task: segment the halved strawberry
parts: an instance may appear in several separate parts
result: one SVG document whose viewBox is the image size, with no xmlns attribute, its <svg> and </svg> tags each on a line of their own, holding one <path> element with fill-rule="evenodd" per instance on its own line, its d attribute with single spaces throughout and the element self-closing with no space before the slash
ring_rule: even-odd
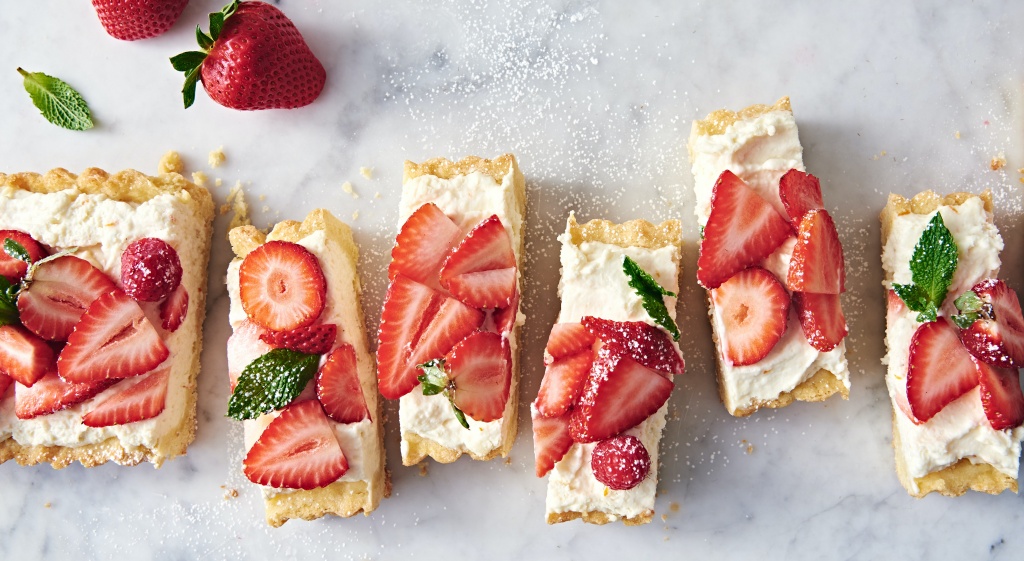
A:
<svg viewBox="0 0 1024 561">
<path fill-rule="evenodd" d="M 115 383 L 114 379 L 76 384 L 67 382 L 58 376 L 54 370 L 45 375 L 30 388 L 16 383 L 15 392 L 15 413 L 18 418 L 24 420 L 62 410 L 90 399 Z"/>
<path fill-rule="evenodd" d="M 124 380 L 118 383 L 118 388 L 124 387 L 123 390 L 108 397 L 83 416 L 82 424 L 92 427 L 102 427 L 126 424 L 153 418 L 161 414 L 165 408 L 170 372 L 170 367 L 164 367 L 139 378 L 137 382 L 133 380 Z"/>
<path fill-rule="evenodd" d="M 827 211 L 820 209 L 808 211 L 800 221 L 797 237 L 789 265 L 787 285 L 791 291 L 821 294 L 839 294 L 845 291 L 845 265 L 842 246 L 834 223 Z"/>
<path fill-rule="evenodd" d="M 68 255 L 40 264 L 34 269 L 32 283 L 19 295 L 18 304 L 20 319 L 24 326 L 46 340 L 66 341 L 86 309 L 98 298 L 116 288 L 112 280 L 86 260 Z"/>
<path fill-rule="evenodd" d="M 805 338 L 814 348 L 822 352 L 828 352 L 835 348 L 845 337 L 848 331 L 840 300 L 840 294 L 818 294 L 794 292 L 792 296 L 792 302 L 796 309 Z"/>
<path fill-rule="evenodd" d="M 594 354 L 592 349 L 588 347 L 573 355 L 563 356 L 554 360 L 551 364 L 547 365 L 537 398 L 534 404 L 539 413 L 546 417 L 557 417 L 566 413 L 575 403 L 580 396 L 594 360 Z"/>
<path fill-rule="evenodd" d="M 961 340 L 971 354 L 983 361 L 994 366 L 1005 368 L 1015 368 L 1024 367 L 1024 320 L 1017 294 L 1002 281 L 998 279 L 986 279 L 974 285 L 973 290 L 984 303 L 990 305 L 993 319 L 978 319 L 967 329 L 960 332 Z"/>
<path fill-rule="evenodd" d="M 518 317 L 520 298 L 518 290 L 517 290 L 509 304 L 505 307 L 494 312 L 492 317 L 494 321 L 496 331 L 503 334 L 512 332 L 515 327 Z"/>
<path fill-rule="evenodd" d="M 723 333 L 719 334 L 726 358 L 734 365 L 754 364 L 764 358 L 775 346 L 785 332 L 790 304 L 790 295 L 772 273 L 760 267 L 754 267 L 740 272 L 711 292 L 711 298 L 723 325 Z"/>
<path fill-rule="evenodd" d="M 316 256 L 304 247 L 295 243 L 282 241 L 270 241 L 249 253 L 242 262 L 239 271 L 239 293 L 242 306 L 248 317 L 265 328 L 277 331 L 286 331 L 310 324 L 315 321 L 322 311 L 325 303 L 326 281 Z"/>
<path fill-rule="evenodd" d="M 256 359 L 270 351 L 272 347 L 264 342 L 260 337 L 266 330 L 250 320 L 244 320 L 234 329 L 232 334 L 227 341 L 227 362 L 230 387 L 233 392 L 239 376 L 246 366 Z"/>
<path fill-rule="evenodd" d="M 6 391 L 14 381 L 8 376 L 6 374 L 0 373 L 0 401 L 4 398 Z"/>
<path fill-rule="evenodd" d="M 82 316 L 57 359 L 57 371 L 62 378 L 73 383 L 81 383 L 113 378 L 123 378 L 140 375 L 153 369 L 168 357 L 169 351 L 137 302 L 118 289 L 97 298 Z"/>
<path fill-rule="evenodd" d="M 455 405 L 467 415 L 477 421 L 484 422 L 494 421 L 501 418 L 509 398 L 511 379 L 511 362 L 510 349 L 505 339 L 500 334 L 485 332 L 476 332 L 462 339 L 445 357 L 445 364 L 450 382 L 454 385 L 452 399 Z"/>
<path fill-rule="evenodd" d="M 459 227 L 433 203 L 426 203 L 413 212 L 402 226 L 396 238 L 388 271 L 389 280 L 393 280 L 399 274 L 435 289 L 439 287 L 439 275 L 444 262 L 462 234 Z"/>
<path fill-rule="evenodd" d="M 414 386 L 417 376 L 422 372 L 416 367 L 431 360 L 444 357 L 448 353 L 462 340 L 482 326 L 486 314 L 478 310 L 465 305 L 453 298 L 446 298 L 430 321 L 423 330 L 410 355 L 406 366 L 407 370 L 404 375 L 410 377 Z"/>
<path fill-rule="evenodd" d="M 177 288 L 160 304 L 159 311 L 162 328 L 167 331 L 172 333 L 180 327 L 186 317 L 188 309 L 189 299 L 188 291 L 183 284 L 179 284 Z"/>
<path fill-rule="evenodd" d="M 326 414 L 332 419 L 340 423 L 353 423 L 369 418 L 370 414 L 363 394 L 358 375 L 356 352 L 351 345 L 343 344 L 334 349 L 318 372 L 316 378 L 316 394 Z"/>
<path fill-rule="evenodd" d="M 896 392 L 895 395 L 895 402 L 906 418 L 916 425 L 922 425 L 923 421 L 916 419 L 910 406 L 908 398 L 904 393 Z"/>
<path fill-rule="evenodd" d="M 535 458 L 535 472 L 538 477 L 542 477 L 552 470 L 555 464 L 562 459 L 573 443 L 569 430 L 569 414 L 553 418 L 545 417 L 534 408 L 531 409 Z"/>
<path fill-rule="evenodd" d="M 698 260 L 698 281 L 707 289 L 716 288 L 738 272 L 752 265 L 758 264 L 775 251 L 792 233 L 790 226 L 774 207 L 728 169 L 718 179 L 713 189 L 710 215 L 704 230 Z"/>
<path fill-rule="evenodd" d="M 37 336 L 20 326 L 14 325 L 0 326 L 0 370 L 14 380 L 25 386 L 31 386 L 45 374 L 53 369 L 54 362 L 54 352 L 48 344 Z"/>
<path fill-rule="evenodd" d="M 644 366 L 669 374 L 683 374 L 685 369 L 684 363 L 668 335 L 664 330 L 644 322 L 628 321 L 619 322 L 590 316 L 582 318 L 582 324 L 590 333 L 604 344 L 619 349 Z"/>
<path fill-rule="evenodd" d="M 975 357 L 974 361 L 978 371 L 981 397 L 983 408 L 990 425 L 996 430 L 1012 429 L 1024 423 L 1024 393 L 1021 388 L 1019 371 L 1015 368 L 1002 368 L 989 365 Z"/>
<path fill-rule="evenodd" d="M 569 323 L 557 323 L 553 325 L 545 348 L 545 364 L 549 364 L 553 361 L 566 356 L 573 355 L 585 349 L 590 349 L 596 340 L 594 335 L 584 327 L 582 323 L 567 322 Z"/>
<path fill-rule="evenodd" d="M 794 231 L 798 231 L 799 223 L 804 215 L 811 210 L 824 208 L 823 198 L 818 178 L 813 175 L 792 168 L 781 177 L 779 187 L 780 199 L 789 217 L 790 222 Z"/>
<path fill-rule="evenodd" d="M 28 263 L 7 254 L 3 249 L 3 245 L 8 238 L 21 245 L 28 253 L 33 264 L 37 262 L 48 255 L 48 251 L 38 242 L 27 233 L 16 230 L 0 230 L 0 275 L 4 276 L 12 285 L 18 282 L 27 274 Z"/>
<path fill-rule="evenodd" d="M 285 348 L 308 354 L 323 354 L 329 352 L 334 345 L 337 335 L 337 326 L 333 324 L 317 324 L 301 327 L 288 331 L 266 331 L 260 334 L 260 339 L 275 348 Z"/>
<path fill-rule="evenodd" d="M 955 327 L 942 316 L 935 321 L 925 323 L 918 327 L 913 336 L 910 345 L 909 363 L 906 382 L 908 400 L 914 417 L 923 422 L 927 421 L 947 405 L 974 387 L 979 383 L 979 374 L 971 355 L 959 341 Z"/>
<path fill-rule="evenodd" d="M 310 400 L 289 405 L 268 425 L 248 452 L 243 462 L 243 472 L 249 480 L 258 484 L 273 487 L 311 490 L 325 486 L 335 481 L 346 473 L 349 465 L 329 422 L 318 401 Z"/>
<path fill-rule="evenodd" d="M 378 335 L 378 343 L 377 354 L 379 391 L 386 399 L 397 399 L 409 392 L 417 385 L 415 368 L 409 368 L 409 358 L 414 345 L 444 299 L 439 292 L 399 274 L 392 282 L 388 290 L 383 307 Z"/>
<path fill-rule="evenodd" d="M 446 287 L 454 297 L 469 306 L 480 309 L 506 308 L 516 294 L 516 268 L 512 268 L 497 269 L 460 274 L 450 278 L 447 283 Z"/>
<path fill-rule="evenodd" d="M 667 401 L 673 387 L 673 382 L 657 371 L 644 366 L 626 355 L 607 346 L 603 346 L 598 352 L 580 400 L 570 415 L 570 433 L 576 442 L 596 442 L 616 435 L 637 425 L 654 413 Z"/>
<path fill-rule="evenodd" d="M 515 257 L 509 236 L 497 215 L 492 215 L 473 228 L 447 258 L 440 272 L 440 285 L 469 305 L 474 305 L 463 298 L 476 296 L 475 292 L 469 291 L 461 296 L 454 293 L 452 286 L 454 278 L 464 274 L 512 268 L 516 267 Z M 480 292 L 500 292 L 498 288 L 503 289 L 501 301 L 506 303 L 510 301 L 515 290 L 514 282 L 510 286 L 505 277 L 509 275 L 503 272 L 504 278 L 497 274 L 497 278 L 483 283 L 484 287 L 490 284 L 496 286 Z M 468 284 L 464 281 L 455 281 L 455 288 L 459 289 Z"/>
</svg>

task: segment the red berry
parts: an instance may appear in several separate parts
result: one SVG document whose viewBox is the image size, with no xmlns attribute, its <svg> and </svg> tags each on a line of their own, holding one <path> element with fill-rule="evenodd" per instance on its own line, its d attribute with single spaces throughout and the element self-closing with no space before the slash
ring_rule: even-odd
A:
<svg viewBox="0 0 1024 561">
<path fill-rule="evenodd" d="M 109 35 L 120 40 L 131 41 L 159 36 L 169 30 L 177 20 L 187 4 L 189 0 L 91 0 L 102 25 Z"/>
<path fill-rule="evenodd" d="M 21 245 L 28 253 L 32 262 L 37 262 L 48 255 L 47 250 L 27 233 L 16 230 L 0 230 L 0 275 L 4 276 L 12 284 L 19 282 L 26 274 L 28 266 L 26 262 L 9 255 L 3 250 L 2 246 L 7 239 L 11 239 Z"/>
<path fill-rule="evenodd" d="M 603 441 L 597 444 L 592 452 L 591 467 L 596 479 L 610 488 L 616 490 L 627 490 L 639 485 L 648 475 L 651 463 L 649 454 L 643 444 L 637 437 L 630 435 L 621 435 Z"/>
<path fill-rule="evenodd" d="M 181 265 L 177 252 L 168 243 L 156 238 L 142 238 L 128 245 L 121 257 L 121 282 L 126 293 L 137 301 L 155 302 L 162 300 L 172 293 L 180 284 L 182 275 Z"/>
</svg>

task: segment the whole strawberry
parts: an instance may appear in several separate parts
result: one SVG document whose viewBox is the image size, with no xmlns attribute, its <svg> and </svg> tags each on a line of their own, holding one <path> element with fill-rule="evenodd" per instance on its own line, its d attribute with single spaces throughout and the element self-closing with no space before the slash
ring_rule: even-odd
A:
<svg viewBox="0 0 1024 561">
<path fill-rule="evenodd" d="M 109 35 L 117 39 L 131 41 L 159 36 L 169 30 L 177 20 L 187 4 L 189 0 L 91 0 L 102 25 Z"/>
<path fill-rule="evenodd" d="M 301 107 L 312 103 L 322 91 L 326 77 L 324 67 L 311 51 L 294 25 L 278 8 L 264 2 L 235 0 L 221 11 L 210 14 L 210 31 L 209 36 L 197 28 L 197 39 L 203 51 L 189 51 L 170 58 L 174 68 L 185 73 L 186 78 L 183 92 L 185 108 L 194 103 L 196 83 L 200 78 L 209 96 L 223 106 L 243 110 Z"/>
</svg>

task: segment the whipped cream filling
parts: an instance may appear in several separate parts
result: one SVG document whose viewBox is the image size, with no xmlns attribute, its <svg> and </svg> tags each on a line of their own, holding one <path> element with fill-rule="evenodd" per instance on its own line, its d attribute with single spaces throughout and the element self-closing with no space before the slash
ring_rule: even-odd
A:
<svg viewBox="0 0 1024 561">
<path fill-rule="evenodd" d="M 906 467 L 914 491 L 918 491 L 916 479 L 949 466 L 964 458 L 974 463 L 983 462 L 1012 477 L 1017 478 L 1024 427 L 995 431 L 988 422 L 981 401 L 979 388 L 975 388 L 948 405 L 925 423 L 916 425 L 899 404 L 907 404 L 906 377 L 909 365 L 909 348 L 913 335 L 921 324 L 916 321 L 917 313 L 904 308 L 899 313 L 889 312 L 887 320 L 886 341 L 888 352 L 883 362 L 887 363 L 886 383 L 893 406 L 900 443 L 896 450 Z M 979 197 L 973 197 L 958 206 L 943 206 L 938 209 L 958 246 L 958 264 L 941 314 L 947 316 L 955 312 L 952 301 L 982 279 L 996 277 L 1000 266 L 999 254 L 1004 243 Z M 909 265 L 915 245 L 934 213 L 924 215 L 911 213 L 896 217 L 882 253 L 883 268 L 893 279 L 883 283 L 886 289 L 891 289 L 893 283 L 907 284 L 913 280 Z"/>
</svg>

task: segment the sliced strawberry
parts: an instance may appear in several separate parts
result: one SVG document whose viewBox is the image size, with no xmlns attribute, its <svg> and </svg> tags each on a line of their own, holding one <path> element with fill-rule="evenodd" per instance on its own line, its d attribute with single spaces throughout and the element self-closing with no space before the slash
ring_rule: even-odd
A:
<svg viewBox="0 0 1024 561">
<path fill-rule="evenodd" d="M 183 284 L 179 284 L 177 288 L 160 304 L 159 311 L 162 328 L 169 332 L 175 332 L 182 324 L 187 314 L 189 299 L 188 291 Z"/>
<path fill-rule="evenodd" d="M 324 354 L 330 351 L 334 345 L 337 335 L 337 326 L 333 324 L 314 324 L 287 331 L 265 331 L 260 336 L 261 340 L 275 348 L 285 348 L 309 354 Z"/>
<path fill-rule="evenodd" d="M 242 262 L 239 271 L 239 293 L 242 305 L 248 317 L 265 328 L 278 331 L 286 331 L 310 324 L 315 321 L 322 311 L 325 303 L 326 282 L 320 265 L 315 255 L 302 246 L 292 242 L 270 241 L 249 253 Z"/>
<path fill-rule="evenodd" d="M 351 345 L 343 344 L 333 350 L 317 374 L 316 379 L 316 394 L 326 414 L 332 419 L 340 423 L 354 423 L 370 417 L 358 376 L 356 352 Z"/>
<path fill-rule="evenodd" d="M 990 425 L 996 430 L 1014 429 L 1024 423 L 1024 393 L 1021 388 L 1020 375 L 1017 369 L 994 367 L 976 358 L 975 362 L 979 376 L 980 391 L 983 408 Z"/>
<path fill-rule="evenodd" d="M 542 416 L 534 407 L 532 411 L 533 438 L 535 457 L 535 472 L 538 477 L 542 477 L 552 470 L 555 464 L 562 459 L 573 443 L 569 430 L 569 414 L 552 418 Z"/>
<path fill-rule="evenodd" d="M 545 364 L 549 364 L 554 360 L 576 354 L 582 350 L 591 348 L 596 340 L 594 335 L 584 327 L 582 323 L 556 323 L 552 327 L 545 349 Z"/>
<path fill-rule="evenodd" d="M 619 435 L 602 441 L 593 448 L 591 459 L 591 468 L 595 478 L 609 488 L 616 490 L 626 490 L 634 488 L 646 478 L 650 471 L 651 459 L 647 450 L 639 438 L 631 435 Z"/>
<path fill-rule="evenodd" d="M 460 274 L 449 279 L 446 287 L 454 297 L 469 306 L 480 309 L 504 308 L 510 304 L 516 293 L 516 268 L 497 269 Z"/>
<path fill-rule="evenodd" d="M 11 284 L 17 283 L 26 275 L 28 267 L 27 263 L 8 254 L 2 248 L 7 239 L 11 239 L 21 245 L 28 253 L 33 264 L 37 262 L 48 255 L 48 251 L 38 242 L 27 233 L 16 230 L 0 230 L 0 275 L 4 276 Z"/>
<path fill-rule="evenodd" d="M 4 398 L 6 391 L 14 381 L 8 376 L 6 374 L 0 373 L 0 401 Z"/>
<path fill-rule="evenodd" d="M 273 347 L 265 343 L 260 336 L 266 331 L 250 320 L 244 320 L 234 330 L 227 343 L 228 372 L 231 390 L 234 390 L 238 378 L 246 366 L 256 359 L 270 351 Z"/>
<path fill-rule="evenodd" d="M 906 307 L 902 299 L 891 289 L 886 290 L 887 306 L 887 313 L 886 317 L 887 325 L 892 325 L 898 316 L 903 313 Z"/>
<path fill-rule="evenodd" d="M 467 306 L 453 298 L 446 298 L 430 322 L 424 329 L 408 360 L 406 376 L 411 377 L 414 386 L 417 376 L 422 372 L 416 367 L 433 359 L 442 358 L 448 353 L 462 340 L 482 326 L 485 316 L 483 312 Z"/>
<path fill-rule="evenodd" d="M 787 283 L 790 290 L 800 292 L 822 294 L 839 294 L 845 291 L 845 266 L 842 246 L 834 222 L 826 210 L 810 210 L 801 220 L 789 267 Z"/>
<path fill-rule="evenodd" d="M 170 367 L 164 367 L 139 378 L 137 382 L 133 380 L 124 380 L 118 383 L 118 388 L 124 387 L 123 390 L 110 396 L 84 415 L 82 421 L 84 425 L 92 427 L 102 427 L 126 424 L 153 418 L 161 414 L 165 407 L 170 371 Z"/>
<path fill-rule="evenodd" d="M 914 417 L 923 422 L 927 421 L 947 405 L 974 387 L 979 383 L 979 374 L 970 354 L 959 341 L 955 327 L 943 317 L 935 321 L 925 323 L 918 327 L 913 336 L 910 345 L 909 363 L 906 382 L 908 400 Z"/>
<path fill-rule="evenodd" d="M 807 212 L 811 210 L 824 208 L 823 198 L 818 178 L 813 175 L 792 168 L 781 177 L 779 187 L 780 199 L 788 215 L 793 230 L 798 232 L 800 220 Z"/>
<path fill-rule="evenodd" d="M 581 394 L 594 360 L 594 353 L 589 347 L 572 355 L 560 357 L 546 367 L 545 371 L 535 404 L 536 409 L 545 417 L 558 417 L 563 415 L 574 405 Z"/>
<path fill-rule="evenodd" d="M 39 337 L 20 326 L 14 325 L 0 326 L 0 372 L 6 373 L 9 377 L 25 386 L 31 386 L 53 368 L 55 355 L 50 346 Z"/>
<path fill-rule="evenodd" d="M 669 374 L 683 374 L 685 367 L 683 361 L 666 332 L 655 326 L 642 322 L 626 321 L 620 322 L 587 316 L 582 319 L 582 325 L 594 336 L 604 344 L 620 350 L 644 366 Z"/>
<path fill-rule="evenodd" d="M 18 418 L 24 420 L 62 410 L 90 399 L 115 383 L 114 379 L 76 384 L 67 382 L 58 376 L 54 370 L 44 376 L 31 387 L 17 384 L 15 388 L 15 413 Z"/>
<path fill-rule="evenodd" d="M 493 317 L 496 331 L 503 334 L 510 333 L 515 327 L 518 317 L 520 298 L 518 289 L 507 307 L 495 311 Z"/>
<path fill-rule="evenodd" d="M 1024 320 L 1017 294 L 1002 281 L 997 279 L 986 279 L 974 285 L 973 290 L 984 303 L 991 306 L 991 319 L 977 319 L 968 329 L 961 331 L 960 336 L 962 342 L 974 356 L 991 365 L 1004 368 L 1017 368 L 1024 367 Z"/>
<path fill-rule="evenodd" d="M 698 260 L 698 280 L 707 289 L 716 288 L 739 271 L 759 263 L 774 252 L 792 233 L 790 226 L 773 206 L 730 171 L 724 171 L 713 188 L 710 216 L 704 230 Z"/>
<path fill-rule="evenodd" d="M 137 302 L 118 289 L 102 296 L 92 303 L 79 321 L 58 358 L 57 369 L 60 376 L 71 383 L 81 383 L 113 378 L 124 378 L 149 372 L 168 357 L 169 351 Z"/>
<path fill-rule="evenodd" d="M 848 332 L 840 300 L 840 295 L 804 293 L 794 292 L 792 296 L 792 303 L 796 308 L 803 332 L 805 337 L 812 347 L 822 352 L 828 352 L 835 348 L 845 337 Z"/>
<path fill-rule="evenodd" d="M 249 480 L 258 484 L 272 487 L 310 490 L 326 486 L 344 475 L 349 467 L 345 456 L 329 422 L 318 401 L 310 400 L 289 405 L 269 424 L 249 451 L 243 461 L 244 473 Z"/>
<path fill-rule="evenodd" d="M 897 392 L 895 395 L 895 402 L 906 418 L 916 425 L 920 425 L 924 422 L 915 418 L 907 397 L 904 393 Z"/>
<path fill-rule="evenodd" d="M 386 399 L 398 399 L 413 389 L 417 383 L 415 370 L 408 367 L 411 353 L 414 345 L 444 299 L 440 293 L 426 286 L 399 275 L 392 282 L 388 290 L 383 307 L 378 335 L 377 359 L 379 390 Z"/>
<path fill-rule="evenodd" d="M 450 382 L 454 385 L 453 403 L 468 416 L 483 423 L 502 418 L 510 393 L 511 375 L 511 359 L 509 347 L 505 339 L 499 333 L 477 332 L 468 336 L 457 344 L 445 357 L 445 364 Z"/>
<path fill-rule="evenodd" d="M 440 272 L 441 286 L 447 289 L 450 281 L 455 277 L 463 274 L 516 267 L 515 257 L 509 236 L 497 215 L 492 215 L 474 227 L 447 258 Z"/>
<path fill-rule="evenodd" d="M 739 272 L 710 293 L 717 313 L 723 324 L 723 333 L 719 334 L 726 358 L 734 365 L 745 365 L 757 363 L 772 350 L 781 338 L 786 329 L 791 296 L 773 274 L 759 266 Z"/>
<path fill-rule="evenodd" d="M 86 260 L 68 255 L 38 265 L 34 270 L 32 283 L 19 295 L 18 305 L 21 322 L 30 330 L 47 340 L 66 341 L 86 309 L 98 298 L 116 288 L 112 280 Z"/>
<path fill-rule="evenodd" d="M 630 357 L 607 346 L 602 346 L 597 355 L 579 402 L 570 415 L 570 433 L 576 442 L 595 442 L 614 436 L 639 424 L 658 410 L 667 400 L 673 387 L 673 382 L 657 371 L 644 366 Z"/>
<path fill-rule="evenodd" d="M 413 212 L 402 226 L 396 238 L 388 271 L 389 280 L 393 280 L 399 274 L 435 289 L 439 287 L 439 275 L 444 262 L 462 234 L 459 227 L 433 203 L 426 203 Z"/>
</svg>

